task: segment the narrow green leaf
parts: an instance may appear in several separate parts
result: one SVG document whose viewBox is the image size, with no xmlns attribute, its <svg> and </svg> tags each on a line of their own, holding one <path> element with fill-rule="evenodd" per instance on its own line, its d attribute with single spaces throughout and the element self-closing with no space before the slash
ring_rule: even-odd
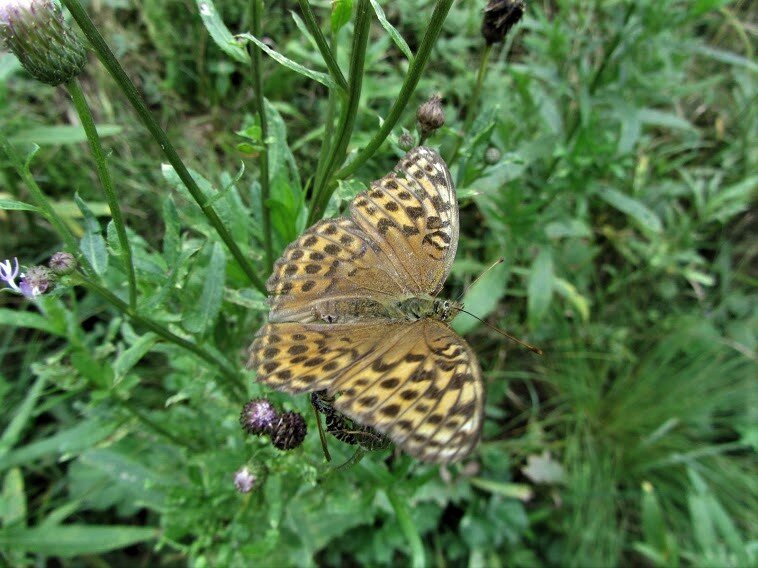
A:
<svg viewBox="0 0 758 568">
<path fill-rule="evenodd" d="M 6 308 L 0 308 L 0 326 L 5 326 L 26 328 L 40 330 L 54 335 L 65 336 L 65 330 L 55 324 L 54 322 L 38 313 L 22 311 Z"/>
<path fill-rule="evenodd" d="M 141 542 L 157 538 L 159 530 L 148 527 L 123 526 L 113 525 L 108 526 L 88 525 L 65 525 L 63 526 L 49 526 L 29 528 L 14 527 L 0 530 L 0 547 L 9 549 L 26 551 L 45 556 L 71 557 L 89 554 L 98 554 L 126 547 Z"/>
<path fill-rule="evenodd" d="M 41 210 L 38 207 L 24 202 L 12 199 L 0 199 L 0 209 L 5 210 L 20 210 L 38 212 Z"/>
<path fill-rule="evenodd" d="M 559 278 L 555 278 L 555 291 L 571 303 L 577 312 L 583 322 L 588 322 L 590 314 L 589 300 L 578 292 L 575 286 L 566 280 Z"/>
<path fill-rule="evenodd" d="M 463 300 L 466 310 L 479 317 L 484 318 L 496 309 L 505 293 L 509 274 L 505 263 L 501 263 L 482 275 L 480 279 L 468 289 Z M 469 315 L 461 313 L 455 320 L 453 327 L 459 334 L 466 334 L 481 325 L 479 321 Z"/>
<path fill-rule="evenodd" d="M 413 54 L 409 46 L 398 31 L 388 20 L 380 4 L 375 0 L 370 0 L 373 8 L 382 26 L 398 48 L 405 56 L 410 63 L 413 59 Z"/>
<path fill-rule="evenodd" d="M 408 510 L 407 503 L 399 498 L 390 487 L 385 490 L 385 491 L 394 511 L 401 530 L 407 541 L 410 548 L 411 558 L 411 565 L 415 568 L 421 568 L 426 566 L 426 561 L 424 547 L 419 533 Z"/>
<path fill-rule="evenodd" d="M 758 73 L 758 64 L 752 59 L 741 56 L 735 53 L 703 45 L 704 46 L 698 46 L 693 50 L 696 52 L 720 62 L 732 65 L 743 67 L 754 73 Z"/>
<path fill-rule="evenodd" d="M 225 53 L 238 62 L 245 64 L 249 63 L 249 55 L 241 44 L 236 39 L 223 22 L 214 4 L 213 0 L 196 0 L 199 12 L 204 25 L 216 45 Z"/>
<path fill-rule="evenodd" d="M 645 205 L 639 201 L 616 190 L 611 188 L 604 187 L 599 189 L 596 193 L 608 204 L 631 217 L 640 225 L 651 232 L 658 233 L 662 232 L 663 228 L 661 221 L 656 214 Z"/>
<path fill-rule="evenodd" d="M 3 526 L 9 526 L 19 524 L 25 524 L 27 517 L 27 503 L 24 488 L 24 479 L 20 468 L 12 468 L 6 475 L 3 481 L 2 496 L 2 503 L 0 503 L 0 516 Z"/>
<path fill-rule="evenodd" d="M 510 498 L 526 501 L 530 500 L 533 496 L 533 492 L 529 485 L 525 484 L 512 483 L 508 483 L 496 481 L 479 477 L 472 477 L 470 480 L 471 485 L 488 492 Z"/>
<path fill-rule="evenodd" d="M 112 366 L 116 382 L 125 376 L 139 361 L 145 354 L 147 354 L 158 341 L 158 337 L 152 333 L 147 333 L 138 339 L 127 349 L 120 354 L 114 361 Z"/>
<path fill-rule="evenodd" d="M 74 144 L 85 142 L 88 140 L 84 128 L 80 126 L 60 125 L 33 127 L 15 133 L 10 140 L 12 144 L 24 144 L 33 143 L 40 146 Z M 97 134 L 102 138 L 118 135 L 123 131 L 123 127 L 119 125 L 101 124 L 103 125 L 96 125 Z"/>
<path fill-rule="evenodd" d="M 183 321 L 184 328 L 193 333 L 203 333 L 214 323 L 221 308 L 225 278 L 226 257 L 223 248 L 220 243 L 214 243 L 201 293 L 197 301 L 188 311 Z"/>
<path fill-rule="evenodd" d="M 528 296 L 527 305 L 529 321 L 531 326 L 535 327 L 544 316 L 548 309 L 552 299 L 552 294 L 555 287 L 552 253 L 550 248 L 542 248 L 532 264 L 527 287 Z"/>
<path fill-rule="evenodd" d="M 253 42 L 272 58 L 282 65 L 300 74 L 318 82 L 331 89 L 338 89 L 337 84 L 328 74 L 312 70 L 288 58 L 267 46 L 266 44 L 251 34 L 247 33 L 243 33 L 236 36 Z"/>
<path fill-rule="evenodd" d="M 18 441 L 26 426 L 30 421 L 31 416 L 42 390 L 46 384 L 47 380 L 47 375 L 43 374 L 37 378 L 32 387 L 27 390 L 23 402 L 18 406 L 12 419 L 6 428 L 0 440 L 0 456 L 5 455 Z"/>
<path fill-rule="evenodd" d="M 353 1 L 351 0 L 332 0 L 332 9 L 330 21 L 332 34 L 335 34 L 349 21 L 352 13 Z"/>
<path fill-rule="evenodd" d="M 99 223 L 94 215 L 83 200 L 76 194 L 74 199 L 83 216 L 84 228 L 84 234 L 80 242 L 80 247 L 84 255 L 90 263 L 97 274 L 102 275 L 106 272 L 108 264 L 108 254 L 105 240 L 101 233 L 101 228 Z"/>
<path fill-rule="evenodd" d="M 695 127 L 687 120 L 672 113 L 649 108 L 639 110 L 637 114 L 639 121 L 644 124 L 674 129 L 687 130 L 695 130 Z"/>
</svg>

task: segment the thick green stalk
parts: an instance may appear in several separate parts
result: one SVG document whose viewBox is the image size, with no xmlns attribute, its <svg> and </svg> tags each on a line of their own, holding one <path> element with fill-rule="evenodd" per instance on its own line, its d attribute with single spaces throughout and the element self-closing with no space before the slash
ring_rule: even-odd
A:
<svg viewBox="0 0 758 568">
<path fill-rule="evenodd" d="M 131 248 L 121 210 L 102 146 L 88 103 L 77 78 L 73 78 L 65 84 L 74 104 L 86 134 L 95 163 L 99 179 L 100 179 L 118 237 L 128 282 L 130 308 L 136 308 L 137 290 L 136 276 Z"/>
<path fill-rule="evenodd" d="M 337 179 L 344 179 L 353 173 L 375 153 L 395 126 L 406 107 L 418 83 L 440 33 L 446 17 L 453 3 L 453 0 L 438 0 L 426 31 L 418 50 L 410 66 L 397 98 L 380 128 L 369 142 L 353 159 L 350 163 L 338 170 L 334 176 Z"/>
<path fill-rule="evenodd" d="M 331 193 L 327 189 L 330 176 L 339 163 L 344 159 L 356 118 L 361 93 L 366 51 L 370 28 L 370 14 L 371 10 L 369 0 L 358 0 L 352 47 L 347 98 L 343 105 L 336 135 L 323 169 L 321 179 L 317 180 L 317 184 L 314 188 L 313 199 L 308 224 L 312 224 L 322 213 Z"/>
<path fill-rule="evenodd" d="M 144 316 L 105 288 L 81 275 L 77 275 L 74 279 L 75 283 L 80 284 L 98 295 L 104 300 L 112 305 L 134 322 L 150 330 L 169 342 L 183 348 L 203 360 L 211 364 L 213 368 L 219 370 L 223 379 L 222 384 L 230 397 L 240 399 L 244 398 L 244 392 L 239 381 L 239 375 L 233 367 L 226 361 L 219 359 L 196 344 L 180 337 L 158 323 Z"/>
<path fill-rule="evenodd" d="M 89 274 L 94 274 L 92 267 L 85 257 L 81 254 L 77 240 L 67 225 L 50 204 L 49 200 L 36 182 L 23 161 L 5 136 L 0 132 L 0 146 L 7 155 L 18 175 L 22 178 L 42 216 L 47 220 L 63 241 L 68 251 L 75 256 Z"/>
<path fill-rule="evenodd" d="M 259 157 L 261 193 L 261 206 L 265 255 L 267 273 L 272 271 L 273 261 L 272 227 L 270 211 L 268 203 L 270 196 L 269 161 L 268 154 L 268 125 L 266 113 L 266 104 L 263 89 L 261 48 L 251 43 L 251 67 L 253 87 L 255 95 L 256 108 L 259 118 L 261 132 L 262 146 Z M 262 32 L 261 19 L 261 14 L 263 10 L 263 0 L 251 0 L 252 23 L 253 33 L 256 37 L 261 37 Z"/>
<path fill-rule="evenodd" d="M 327 158 L 334 134 L 334 118 L 336 113 L 338 96 L 335 91 L 330 90 L 328 94 L 327 109 L 324 125 L 324 134 L 322 140 L 315 174 L 313 178 L 313 187 L 320 186 Z M 332 51 L 336 57 L 338 45 L 333 35 L 331 36 Z"/>
<path fill-rule="evenodd" d="M 134 85 L 130 80 L 101 35 L 78 0 L 62 0 L 62 2 L 71 13 L 94 49 L 101 62 L 116 82 L 134 109 L 138 116 L 160 147 L 191 195 L 249 279 L 258 290 L 265 293 L 265 285 L 254 269 L 252 264 L 244 255 L 197 184 L 192 177 L 165 133 L 145 104 Z"/>
<path fill-rule="evenodd" d="M 347 82 L 337 63 L 335 55 L 329 46 L 321 30 L 316 21 L 315 17 L 307 0 L 298 0 L 303 16 L 304 23 L 316 42 L 317 46 L 332 77 L 338 85 L 343 94 L 348 90 Z M 256 32 L 256 37 L 259 37 Z"/>
</svg>

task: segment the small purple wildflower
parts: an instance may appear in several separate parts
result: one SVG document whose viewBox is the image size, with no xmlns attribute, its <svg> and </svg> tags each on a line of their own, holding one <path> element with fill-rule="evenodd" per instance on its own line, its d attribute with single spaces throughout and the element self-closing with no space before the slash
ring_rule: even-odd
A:
<svg viewBox="0 0 758 568">
<path fill-rule="evenodd" d="M 28 298 L 33 298 L 43 294 L 49 289 L 52 282 L 50 278 L 50 272 L 47 268 L 40 266 L 34 266 L 27 270 L 27 272 L 20 275 L 21 279 L 19 283 L 19 287 L 22 294 Z"/>
<path fill-rule="evenodd" d="M 250 434 L 259 435 L 269 433 L 274 423 L 278 419 L 278 414 L 276 410 L 269 400 L 265 398 L 259 398 L 249 401 L 243 408 L 240 418 L 240 423 L 245 430 Z"/>
<path fill-rule="evenodd" d="M 17 258 L 13 258 L 16 267 L 12 267 L 10 260 L 5 260 L 4 262 L 0 262 L 0 279 L 7 284 L 10 289 L 20 294 L 24 293 L 15 282 L 16 277 L 19 275 L 19 264 Z"/>
<path fill-rule="evenodd" d="M 246 466 L 234 473 L 234 484 L 236 489 L 241 493 L 249 493 L 254 488 L 257 478 Z"/>
</svg>

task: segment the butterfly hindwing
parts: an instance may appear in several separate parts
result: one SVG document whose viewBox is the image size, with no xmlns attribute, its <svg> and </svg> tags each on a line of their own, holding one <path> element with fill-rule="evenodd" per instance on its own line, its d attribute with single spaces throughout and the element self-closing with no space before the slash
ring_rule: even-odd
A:
<svg viewBox="0 0 758 568">
<path fill-rule="evenodd" d="M 442 322 L 424 318 L 411 324 L 375 322 L 330 325 L 320 324 L 280 323 L 264 325 L 252 346 L 248 366 L 256 369 L 260 381 L 278 390 L 293 393 L 327 390 L 330 395 L 336 395 L 335 408 L 360 424 L 372 427 L 388 437 L 406 452 L 423 461 L 445 463 L 463 458 L 474 448 L 479 438 L 483 414 L 483 389 L 480 370 L 475 356 L 467 343 Z"/>
</svg>

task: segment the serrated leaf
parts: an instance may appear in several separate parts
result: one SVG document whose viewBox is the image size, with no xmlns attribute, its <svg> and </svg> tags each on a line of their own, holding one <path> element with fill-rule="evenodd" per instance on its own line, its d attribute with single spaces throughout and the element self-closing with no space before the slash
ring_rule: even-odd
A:
<svg viewBox="0 0 758 568">
<path fill-rule="evenodd" d="M 414 56 L 410 48 L 402 36 L 398 31 L 388 20 L 383 9 L 376 0 L 371 0 L 371 4 L 382 26 L 395 44 L 410 62 L 413 60 Z"/>
<path fill-rule="evenodd" d="M 640 225 L 651 232 L 658 233 L 662 232 L 663 228 L 661 221 L 656 214 L 645 205 L 639 201 L 614 189 L 605 187 L 597 190 L 597 194 L 608 204 L 631 217 Z"/>
<path fill-rule="evenodd" d="M 216 45 L 225 53 L 240 63 L 249 63 L 249 55 L 245 49 L 236 39 L 223 22 L 212 0 L 196 0 L 199 12 L 204 25 Z"/>
<path fill-rule="evenodd" d="M 554 279 L 552 251 L 548 248 L 542 248 L 532 264 L 529 277 L 527 290 L 528 296 L 527 303 L 528 315 L 531 327 L 535 327 L 544 316 L 550 305 L 555 284 Z"/>
<path fill-rule="evenodd" d="M 253 42 L 272 58 L 282 65 L 300 74 L 318 82 L 331 89 L 337 89 L 338 87 L 336 83 L 328 74 L 312 70 L 290 59 L 269 47 L 260 40 L 251 34 L 247 33 L 243 33 L 236 36 Z"/>
<path fill-rule="evenodd" d="M 105 240 L 101 233 L 101 228 L 99 223 L 84 201 L 76 193 L 74 200 L 83 216 L 84 228 L 84 234 L 80 241 L 80 249 L 98 275 L 102 275 L 106 272 L 108 264 L 108 255 Z"/>
<path fill-rule="evenodd" d="M 226 272 L 226 256 L 220 243 L 214 243 L 212 249 L 209 263 L 206 272 L 200 296 L 188 311 L 183 320 L 183 325 L 189 332 L 201 334 L 207 330 L 215 321 L 221 308 Z"/>
<path fill-rule="evenodd" d="M 332 0 L 332 8 L 330 22 L 332 34 L 335 34 L 349 21 L 352 13 L 353 1 L 351 0 Z"/>
</svg>

